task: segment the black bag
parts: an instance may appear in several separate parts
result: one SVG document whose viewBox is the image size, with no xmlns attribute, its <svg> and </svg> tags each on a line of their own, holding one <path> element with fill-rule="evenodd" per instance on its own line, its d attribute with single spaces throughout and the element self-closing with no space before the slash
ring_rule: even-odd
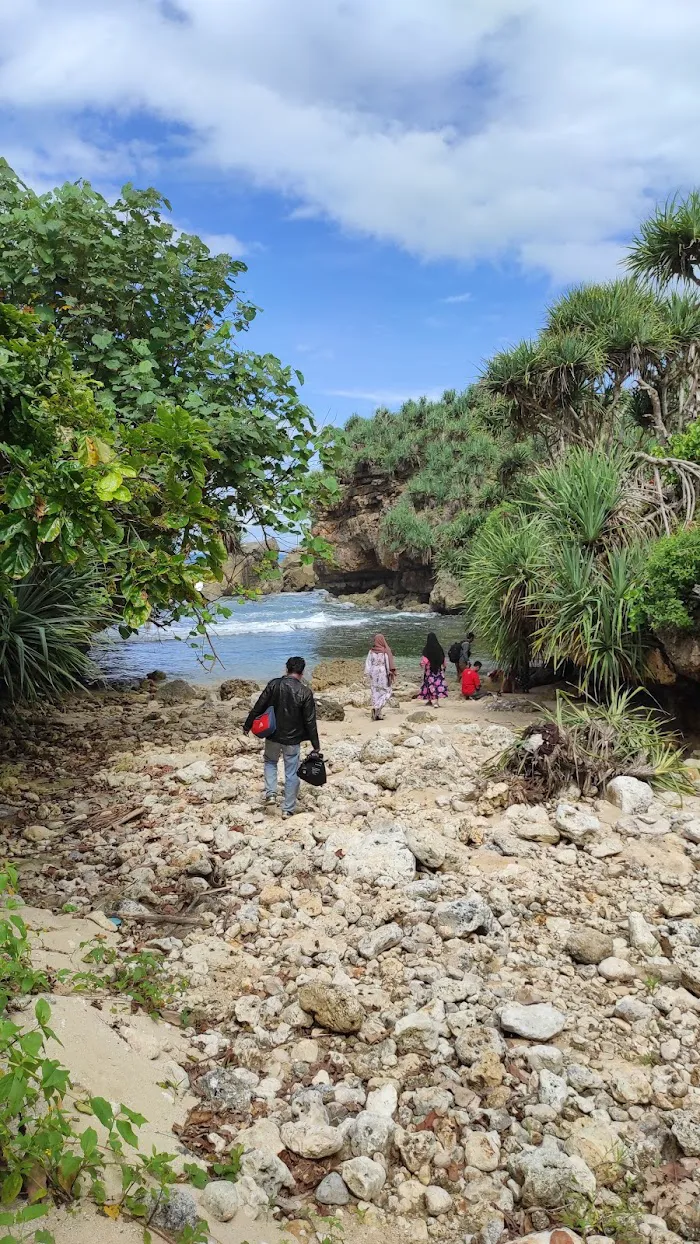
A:
<svg viewBox="0 0 700 1244">
<path fill-rule="evenodd" d="M 311 752 L 301 763 L 297 771 L 298 777 L 312 785 L 319 787 L 327 783 L 327 777 L 325 764 L 322 753 L 316 752 Z"/>
<path fill-rule="evenodd" d="M 448 657 L 449 661 L 455 664 L 459 661 L 462 648 L 462 644 L 459 642 L 454 642 L 448 650 Z"/>
</svg>

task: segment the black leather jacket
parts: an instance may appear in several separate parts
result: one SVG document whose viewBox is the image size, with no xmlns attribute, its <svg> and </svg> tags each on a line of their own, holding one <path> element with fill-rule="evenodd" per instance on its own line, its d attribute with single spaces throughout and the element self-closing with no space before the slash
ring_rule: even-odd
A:
<svg viewBox="0 0 700 1244">
<path fill-rule="evenodd" d="M 316 751 L 320 748 L 316 719 L 316 708 L 313 694 L 309 686 L 291 674 L 269 681 L 244 723 L 244 730 L 249 731 L 255 718 L 261 715 L 270 706 L 274 707 L 276 718 L 276 731 L 269 737 L 274 741 L 283 745 L 294 745 L 308 739 Z"/>
</svg>

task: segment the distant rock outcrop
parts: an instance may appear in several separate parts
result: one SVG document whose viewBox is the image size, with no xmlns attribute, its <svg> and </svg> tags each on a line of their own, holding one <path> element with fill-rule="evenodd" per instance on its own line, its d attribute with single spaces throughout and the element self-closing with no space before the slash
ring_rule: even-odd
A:
<svg viewBox="0 0 700 1244">
<path fill-rule="evenodd" d="M 265 594 L 280 590 L 280 578 L 271 561 L 271 554 L 275 559 L 279 551 L 279 546 L 276 540 L 270 539 L 266 541 L 246 541 L 229 553 L 223 568 L 222 581 L 210 580 L 205 581 L 202 592 L 207 601 L 212 602 L 229 595 L 236 595 L 240 589 L 255 589 Z"/>
<path fill-rule="evenodd" d="M 363 469 L 358 471 L 344 489 L 341 498 L 334 506 L 319 513 L 313 532 L 328 541 L 334 550 L 332 562 L 316 561 L 315 566 L 318 586 L 337 594 L 357 594 L 381 587 L 385 589 L 384 603 L 401 603 L 408 597 L 427 604 L 435 582 L 435 571 L 430 559 L 424 560 L 393 552 L 382 543 L 381 520 L 396 502 L 402 491 L 403 482 L 382 472 Z"/>
<path fill-rule="evenodd" d="M 295 549 L 288 553 L 281 564 L 282 583 L 280 588 L 284 592 L 301 592 L 313 590 L 317 585 L 317 575 L 313 564 L 302 562 L 302 549 Z"/>
</svg>

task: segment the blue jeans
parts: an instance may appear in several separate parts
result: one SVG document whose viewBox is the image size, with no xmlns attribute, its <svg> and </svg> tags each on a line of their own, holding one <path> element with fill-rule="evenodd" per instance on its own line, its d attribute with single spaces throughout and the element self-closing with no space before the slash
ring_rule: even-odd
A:
<svg viewBox="0 0 700 1244">
<path fill-rule="evenodd" d="M 301 744 L 285 745 L 266 739 L 264 750 L 264 767 L 265 795 L 274 796 L 277 792 L 278 763 L 281 756 L 284 762 L 285 782 L 283 810 L 288 813 L 294 812 L 300 785 L 300 780 L 297 775 L 300 759 Z"/>
</svg>

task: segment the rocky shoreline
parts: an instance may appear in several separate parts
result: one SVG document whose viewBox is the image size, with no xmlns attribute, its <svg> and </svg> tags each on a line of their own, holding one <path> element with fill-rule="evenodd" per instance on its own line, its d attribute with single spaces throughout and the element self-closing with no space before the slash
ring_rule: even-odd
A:
<svg viewBox="0 0 700 1244">
<path fill-rule="evenodd" d="M 491 1244 L 527 1237 L 535 1244 L 644 1239 L 656 1244 L 700 1239 L 700 798 L 655 793 L 644 783 L 626 778 L 593 801 L 573 789 L 548 806 L 509 805 L 507 785 L 487 779 L 483 768 L 528 720 L 510 702 L 449 703 L 435 713 L 416 707 L 409 685 L 400 685 L 391 713 L 379 727 L 369 722 L 362 685 L 331 688 L 321 728 L 330 781 L 321 791 L 303 790 L 300 814 L 289 823 L 263 807 L 259 744 L 239 732 L 253 688 L 242 682 L 220 693 L 168 682 L 131 693 L 82 697 L 48 716 L 27 712 L 3 730 L 1 849 L 19 867 L 24 898 L 76 926 L 91 918 L 124 952 L 145 945 L 164 954 L 167 970 L 190 980 L 182 1001 L 188 1026 L 150 1022 L 157 1057 L 178 1062 L 188 1109 L 170 1143 L 199 1157 L 244 1146 L 239 1182 L 206 1188 L 199 1198 L 216 1240 L 337 1239 Z M 146 1040 L 123 1015 L 112 1023 L 113 1036 L 132 1054 L 136 1093 Z M 317 1215 L 338 1219 L 338 1235 L 318 1226 Z"/>
</svg>

